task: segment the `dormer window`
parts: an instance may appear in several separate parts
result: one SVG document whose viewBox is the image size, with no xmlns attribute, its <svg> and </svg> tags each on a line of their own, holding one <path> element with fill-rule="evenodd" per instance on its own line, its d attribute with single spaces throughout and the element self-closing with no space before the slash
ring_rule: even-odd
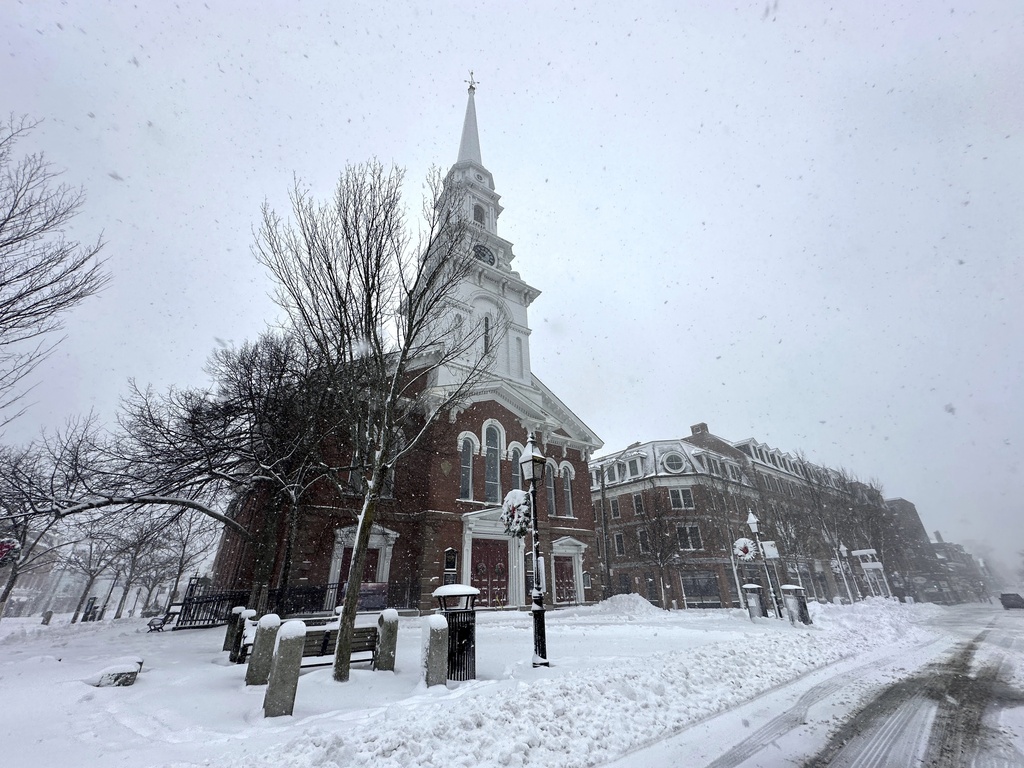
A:
<svg viewBox="0 0 1024 768">
<path fill-rule="evenodd" d="M 681 472 L 684 468 L 685 464 L 682 456 L 678 453 L 673 452 L 665 455 L 663 461 L 665 468 L 669 471 L 675 473 Z"/>
<path fill-rule="evenodd" d="M 482 205 L 476 203 L 473 207 L 473 216 L 474 222 L 483 225 L 485 224 L 485 211 Z"/>
</svg>

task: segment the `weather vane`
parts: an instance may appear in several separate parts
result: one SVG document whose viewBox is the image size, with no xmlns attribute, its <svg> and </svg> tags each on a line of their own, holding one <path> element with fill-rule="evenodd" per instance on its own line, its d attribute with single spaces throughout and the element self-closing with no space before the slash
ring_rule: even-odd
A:
<svg viewBox="0 0 1024 768">
<path fill-rule="evenodd" d="M 469 80 L 463 82 L 467 82 L 469 86 L 469 90 L 474 91 L 478 81 L 475 81 L 474 76 L 473 70 L 470 70 L 470 76 Z"/>
</svg>

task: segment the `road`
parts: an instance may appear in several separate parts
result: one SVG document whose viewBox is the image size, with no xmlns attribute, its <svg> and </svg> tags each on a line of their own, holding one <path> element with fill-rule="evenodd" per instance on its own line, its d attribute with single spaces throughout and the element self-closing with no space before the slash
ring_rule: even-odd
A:
<svg viewBox="0 0 1024 768">
<path fill-rule="evenodd" d="M 1024 768 L 1024 756 L 1018 746 L 1024 742 L 1024 690 L 1012 684 L 1017 667 L 1024 675 L 1024 611 L 1004 611 L 997 606 L 960 606 L 929 622 L 938 639 L 907 651 L 875 653 L 816 672 L 733 710 L 697 724 L 611 764 L 617 767 L 704 766 L 711 768 L 781 768 L 785 766 L 867 768 L 923 766 L 943 768 L 1010 766 Z"/>
</svg>

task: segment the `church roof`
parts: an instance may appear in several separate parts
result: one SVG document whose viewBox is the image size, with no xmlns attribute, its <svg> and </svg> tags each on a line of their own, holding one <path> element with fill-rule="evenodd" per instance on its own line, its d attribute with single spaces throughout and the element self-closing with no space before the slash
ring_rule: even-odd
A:
<svg viewBox="0 0 1024 768">
<path fill-rule="evenodd" d="M 483 381 L 474 387 L 464 406 L 477 402 L 493 401 L 498 402 L 514 414 L 526 430 L 541 434 L 545 443 L 556 443 L 584 451 L 590 455 L 603 446 L 603 441 L 541 381 L 533 374 L 529 386 L 503 378 L 496 378 Z"/>
</svg>

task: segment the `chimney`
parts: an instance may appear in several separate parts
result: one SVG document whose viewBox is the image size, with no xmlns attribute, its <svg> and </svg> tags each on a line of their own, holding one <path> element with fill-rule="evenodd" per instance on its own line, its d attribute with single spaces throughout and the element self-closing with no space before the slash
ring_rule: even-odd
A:
<svg viewBox="0 0 1024 768">
<path fill-rule="evenodd" d="M 937 542 L 941 544 L 945 542 L 944 541 L 940 532 L 940 531 L 936 530 L 934 533 L 935 538 Z"/>
<path fill-rule="evenodd" d="M 691 426 L 691 435 L 705 434 L 709 434 L 709 430 L 707 424 L 702 422 Z"/>
</svg>

